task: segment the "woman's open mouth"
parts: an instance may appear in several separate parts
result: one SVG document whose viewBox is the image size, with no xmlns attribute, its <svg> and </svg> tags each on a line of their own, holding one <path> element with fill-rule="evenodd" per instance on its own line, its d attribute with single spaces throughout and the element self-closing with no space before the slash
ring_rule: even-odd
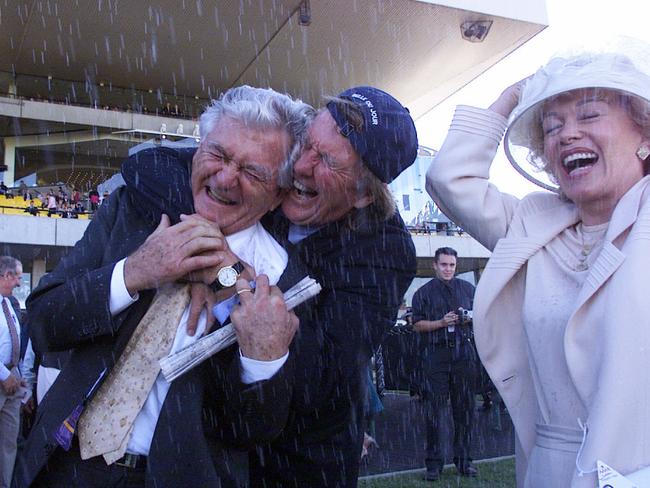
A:
<svg viewBox="0 0 650 488">
<path fill-rule="evenodd" d="M 576 152 L 566 156 L 562 159 L 562 163 L 565 170 L 570 175 L 576 170 L 593 166 L 597 162 L 598 158 L 597 154 L 593 152 Z"/>
</svg>

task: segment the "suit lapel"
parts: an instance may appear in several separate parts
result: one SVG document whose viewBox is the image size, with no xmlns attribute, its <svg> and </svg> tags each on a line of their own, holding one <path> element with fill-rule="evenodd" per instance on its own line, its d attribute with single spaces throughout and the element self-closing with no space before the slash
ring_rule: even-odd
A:
<svg viewBox="0 0 650 488">
<path fill-rule="evenodd" d="M 650 177 L 645 177 L 623 196 L 614 210 L 605 238 L 605 242 L 602 250 L 592 266 L 579 295 L 575 314 L 604 284 L 625 260 L 625 254 L 621 249 L 630 228 L 634 225 L 641 227 L 645 221 L 650 220 L 650 216 L 646 216 L 640 209 L 642 204 L 648 197 Z M 573 323 L 570 319 L 569 324 Z"/>
<path fill-rule="evenodd" d="M 288 262 L 286 267 L 278 282 L 278 286 L 283 292 L 286 291 L 310 273 L 303 263 L 300 256 L 300 249 L 301 243 L 294 245 L 286 241 L 283 244 L 288 254 Z"/>
<path fill-rule="evenodd" d="M 489 286 L 483 288 L 481 292 L 484 311 L 488 310 L 490 306 L 499 295 L 507 284 L 535 253 L 565 229 L 578 221 L 578 213 L 573 205 L 566 204 L 541 210 L 526 216 L 522 217 L 524 224 L 524 237 L 507 237 L 499 240 L 492 253 L 484 272 L 484 276 L 488 277 Z"/>
<path fill-rule="evenodd" d="M 592 265 L 578 296 L 576 312 L 586 303 L 593 294 L 597 292 L 624 261 L 625 256 L 612 242 L 606 241 L 599 255 L 593 265 Z"/>
</svg>

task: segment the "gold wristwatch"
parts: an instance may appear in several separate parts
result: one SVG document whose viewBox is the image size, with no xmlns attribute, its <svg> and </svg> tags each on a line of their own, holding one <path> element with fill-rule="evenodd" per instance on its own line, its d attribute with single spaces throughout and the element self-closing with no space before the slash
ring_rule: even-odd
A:
<svg viewBox="0 0 650 488">
<path fill-rule="evenodd" d="M 240 274 L 244 271 L 244 267 L 241 262 L 238 261 L 232 265 L 223 267 L 219 270 L 216 278 L 209 286 L 211 290 L 215 293 L 223 289 L 234 286 Z"/>
</svg>

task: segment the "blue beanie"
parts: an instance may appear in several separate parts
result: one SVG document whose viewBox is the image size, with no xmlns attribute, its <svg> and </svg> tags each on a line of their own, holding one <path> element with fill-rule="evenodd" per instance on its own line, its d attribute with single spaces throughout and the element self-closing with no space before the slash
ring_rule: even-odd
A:
<svg viewBox="0 0 650 488">
<path fill-rule="evenodd" d="M 348 139 L 353 147 L 360 155 L 367 167 L 383 182 L 389 183 L 414 162 L 417 156 L 418 146 L 417 135 L 414 123 L 407 108 L 403 107 L 397 100 L 387 93 L 374 87 L 361 86 L 349 89 L 341 93 L 338 97 L 348 100 L 356 104 L 363 115 L 364 121 L 363 127 L 358 131 L 348 122 L 343 112 L 339 110 L 336 104 L 332 100 L 327 104 L 327 108 L 339 127 L 340 133 Z"/>
</svg>

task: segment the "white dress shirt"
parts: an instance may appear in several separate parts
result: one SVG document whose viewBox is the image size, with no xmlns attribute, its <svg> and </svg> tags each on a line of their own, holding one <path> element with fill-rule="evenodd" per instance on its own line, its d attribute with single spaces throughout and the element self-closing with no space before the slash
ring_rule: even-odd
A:
<svg viewBox="0 0 650 488">
<path fill-rule="evenodd" d="M 10 376 L 11 371 L 5 366 L 11 362 L 12 350 L 12 342 L 6 318 L 4 313 L 0 308 L 0 381 L 4 381 Z M 18 318 L 8 298 L 3 296 L 1 297 L 8 306 L 9 311 L 13 318 L 19 340 L 20 340 L 20 336 L 21 330 Z"/>
<path fill-rule="evenodd" d="M 230 249 L 243 261 L 251 265 L 258 274 L 266 274 L 269 278 L 269 282 L 273 285 L 277 283 L 287 265 L 288 259 L 287 253 L 264 229 L 261 224 L 258 223 L 246 229 L 225 237 Z M 135 419 L 133 429 L 127 447 L 127 453 L 148 455 L 156 424 L 163 404 L 170 387 L 169 383 L 159 374 L 142 409 Z M 274 361 L 259 361 L 244 357 L 240 353 L 241 371 L 241 378 L 244 383 L 251 383 L 272 377 L 288 359 L 288 354 Z M 110 297 L 110 309 L 112 314 L 116 315 L 138 300 L 140 296 L 131 297 L 124 282 L 124 268 L 125 258 L 116 264 L 112 273 Z M 199 319 L 195 336 L 188 336 L 186 329 L 189 312 L 189 305 L 180 320 L 170 354 L 178 351 L 198 340 L 206 329 L 206 314 L 204 310 Z"/>
</svg>

